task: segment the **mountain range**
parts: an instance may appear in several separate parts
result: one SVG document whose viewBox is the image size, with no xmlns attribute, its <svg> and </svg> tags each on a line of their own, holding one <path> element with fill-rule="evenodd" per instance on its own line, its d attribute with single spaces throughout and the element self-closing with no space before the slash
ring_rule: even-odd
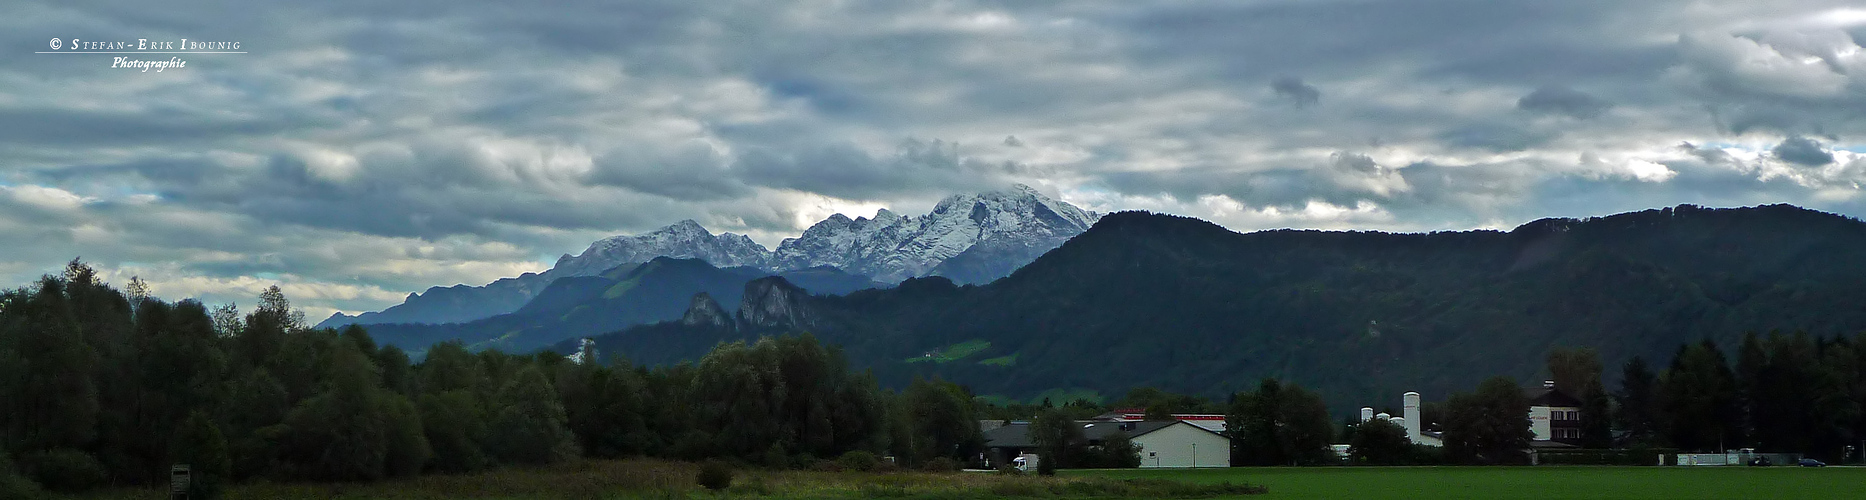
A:
<svg viewBox="0 0 1866 500">
<path fill-rule="evenodd" d="M 1680 345 L 1710 339 L 1732 349 L 1743 332 L 1800 331 L 1827 336 L 1866 332 L 1866 222 L 1781 204 L 1732 210 L 1683 206 L 1587 219 L 1543 219 L 1504 232 L 1488 230 L 1407 234 L 1279 230 L 1241 234 L 1201 220 L 1140 212 L 1117 213 L 1001 280 L 967 287 L 941 277 L 911 278 L 890 289 L 870 289 L 839 296 L 788 295 L 781 314 L 724 320 L 717 311 L 684 315 L 709 319 L 641 325 L 597 337 L 600 352 L 624 354 L 638 364 L 663 364 L 695 359 L 717 342 L 804 331 L 842 347 L 854 366 L 871 369 L 885 385 L 936 376 L 966 385 L 977 393 L 1021 399 L 1098 393 L 1113 396 L 1138 385 L 1219 397 L 1274 376 L 1319 390 L 1338 411 L 1388 403 L 1412 389 L 1435 401 L 1496 374 L 1536 380 L 1548 352 L 1557 347 L 1596 347 L 1613 381 L 1619 364 L 1636 355 L 1662 367 Z M 770 289 L 779 278 L 766 278 L 755 285 Z"/>
<path fill-rule="evenodd" d="M 498 349 L 510 352 L 530 352 L 569 339 L 611 332 L 641 324 L 680 319 L 696 306 L 691 301 L 700 297 L 716 297 L 736 306 L 747 283 L 767 276 L 782 280 L 803 294 L 844 294 L 881 285 L 863 276 L 851 275 L 827 266 L 781 272 L 774 275 L 760 269 L 748 267 L 718 268 L 701 259 L 654 258 L 643 264 L 627 264 L 585 276 L 573 276 L 556 280 L 521 307 L 512 312 L 465 322 L 438 324 L 384 324 L 367 326 L 374 338 L 419 354 L 435 343 L 456 339 L 475 349 Z"/>
<path fill-rule="evenodd" d="M 1099 215 L 1044 196 L 1028 186 L 1016 185 L 1010 190 L 949 196 L 923 217 L 902 216 L 882 208 L 873 219 L 836 214 L 811 226 L 800 237 L 785 239 L 772 251 L 743 235 L 728 233 L 715 235 L 693 220 L 685 220 L 647 233 L 612 237 L 594 242 L 579 255 L 562 255 L 550 270 L 501 279 L 483 286 L 433 287 L 383 311 L 350 316 L 339 312 L 316 326 L 324 329 L 353 324 L 430 324 L 463 323 L 517 311 L 531 303 L 560 279 L 592 276 L 660 257 L 699 259 L 721 268 L 741 267 L 776 273 L 828 267 L 872 278 L 884 286 L 912 277 L 939 275 L 961 283 L 985 283 L 1007 275 L 1090 227 Z"/>
</svg>

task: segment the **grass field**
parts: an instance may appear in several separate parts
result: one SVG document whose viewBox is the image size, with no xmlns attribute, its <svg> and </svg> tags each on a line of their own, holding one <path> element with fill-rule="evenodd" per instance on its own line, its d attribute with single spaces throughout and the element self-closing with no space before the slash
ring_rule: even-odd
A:
<svg viewBox="0 0 1866 500">
<path fill-rule="evenodd" d="M 1014 353 L 1009 355 L 986 359 L 979 362 L 982 365 L 1009 367 L 1015 365 L 1018 354 Z"/>
<path fill-rule="evenodd" d="M 360 483 L 249 483 L 230 486 L 223 499 L 307 500 L 318 499 L 475 500 L 716 499 L 846 499 L 895 498 L 928 500 L 1045 499 L 1049 500 L 1210 498 L 1253 491 L 1249 486 L 1215 480 L 1196 484 L 1158 479 L 1121 480 L 1089 476 L 1060 477 L 1008 476 L 983 472 L 852 472 L 738 469 L 730 487 L 722 491 L 704 490 L 696 482 L 697 464 L 648 459 L 590 460 L 536 468 L 509 468 L 462 475 L 435 475 Z M 74 496 L 50 496 L 46 498 L 81 500 L 154 500 L 167 498 L 165 490 L 154 488 L 120 488 L 96 491 Z"/>
<path fill-rule="evenodd" d="M 1667 499 L 1692 500 L 1737 499 L 1866 499 L 1866 468 L 1734 467 L 1566 467 L 1438 467 L 1396 468 L 1372 467 L 1248 468 L 1185 470 L 1110 470 L 1061 472 L 1066 476 L 1095 476 L 1113 478 L 1155 478 L 1196 483 L 1230 481 L 1268 486 L 1269 494 L 1238 497 L 1262 500 L 1321 499 L 1377 500 L 1398 499 Z"/>
<path fill-rule="evenodd" d="M 655 460 L 583 461 L 544 468 L 512 468 L 458 476 L 435 476 L 349 484 L 242 484 L 228 491 L 227 499 L 395 499 L 420 500 L 505 499 L 693 499 L 749 498 L 812 499 L 903 498 L 960 500 L 1003 498 L 1077 499 L 1210 498 L 1249 500 L 1319 499 L 1370 500 L 1425 499 L 1667 499 L 1690 500 L 1733 499 L 1866 499 L 1866 468 L 1630 467 L 1430 467 L 1408 468 L 1354 467 L 1062 471 L 1058 478 L 1010 477 L 987 473 L 880 473 L 740 470 L 729 491 L 709 492 L 694 484 L 694 464 Z M 69 498 L 92 500 L 152 500 L 167 497 L 159 490 L 118 488 Z M 1264 485 L 1270 492 L 1258 495 L 1225 494 L 1243 489 L 1219 487 L 1219 483 Z"/>
<path fill-rule="evenodd" d="M 939 363 L 946 363 L 960 360 L 989 348 L 991 344 L 984 340 L 974 339 L 959 343 L 928 353 L 928 355 L 905 359 L 904 361 L 910 363 L 926 362 Z"/>
</svg>

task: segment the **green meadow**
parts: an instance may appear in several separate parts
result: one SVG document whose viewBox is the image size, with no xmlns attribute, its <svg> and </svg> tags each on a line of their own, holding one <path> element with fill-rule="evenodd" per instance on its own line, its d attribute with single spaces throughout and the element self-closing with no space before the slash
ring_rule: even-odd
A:
<svg viewBox="0 0 1866 500">
<path fill-rule="evenodd" d="M 872 498 L 963 499 L 1020 498 L 1063 499 L 1134 499 L 1201 498 L 1268 500 L 1319 499 L 1368 500 L 1425 499 L 1847 499 L 1866 498 L 1866 468 L 1732 467 L 1329 467 L 1283 468 L 1064 470 L 1053 478 L 974 472 L 848 472 L 740 469 L 728 489 L 708 492 L 694 482 L 697 465 L 681 462 L 636 459 L 613 461 L 591 460 L 538 468 L 510 468 L 465 475 L 437 475 L 363 483 L 254 483 L 231 486 L 223 499 L 393 499 L 424 500 L 499 499 L 847 499 Z M 159 499 L 167 496 L 156 489 L 101 490 L 73 498 L 104 500 Z M 1267 493 L 1245 494 L 1265 486 Z"/>
<path fill-rule="evenodd" d="M 1663 499 L 1694 500 L 1721 499 L 1866 499 L 1866 468 L 1838 467 L 1816 468 L 1786 467 L 1625 467 L 1545 466 L 1541 467 L 1357 467 L 1245 468 L 1186 470 L 1121 470 L 1061 471 L 1064 477 L 1099 477 L 1115 479 L 1167 479 L 1190 483 L 1247 483 L 1266 486 L 1269 494 L 1248 497 L 1263 500 L 1328 499 L 1365 500 L 1408 499 Z"/>
<path fill-rule="evenodd" d="M 222 494 L 223 500 L 300 500 L 323 499 L 467 500 L 720 499 L 848 499 L 893 498 L 933 500 L 1040 499 L 1188 499 L 1239 497 L 1262 489 L 1216 479 L 1194 483 L 1150 478 L 1113 479 L 1090 475 L 1045 477 L 977 472 L 783 470 L 737 469 L 728 488 L 708 491 L 697 483 L 698 464 L 654 459 L 622 460 L 586 460 L 541 467 L 513 467 L 459 475 L 427 475 L 362 483 L 278 483 L 256 482 L 233 485 Z M 78 496 L 45 495 L 46 499 L 119 500 L 154 500 L 168 498 L 164 490 L 153 488 L 100 489 Z"/>
</svg>

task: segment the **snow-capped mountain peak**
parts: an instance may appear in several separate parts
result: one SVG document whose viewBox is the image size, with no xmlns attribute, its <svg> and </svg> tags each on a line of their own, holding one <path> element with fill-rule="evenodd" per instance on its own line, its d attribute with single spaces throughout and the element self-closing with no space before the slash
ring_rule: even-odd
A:
<svg viewBox="0 0 1866 500">
<path fill-rule="evenodd" d="M 717 267 L 749 266 L 776 272 L 831 266 L 887 283 L 913 277 L 941 275 L 962 283 L 985 283 L 1008 274 L 1091 226 L 1100 216 L 1046 196 L 1027 186 L 1017 185 L 1005 190 L 946 197 L 924 216 L 904 216 L 882 208 L 871 218 L 835 214 L 813 225 L 796 238 L 785 239 L 773 252 L 743 235 L 728 233 L 715 235 L 691 218 L 642 234 L 617 236 L 596 241 L 580 254 L 560 256 L 554 267 L 544 273 L 500 280 L 482 287 L 437 288 L 382 312 L 358 317 L 334 317 L 319 326 L 339 326 L 353 322 L 462 322 L 514 311 L 558 278 L 595 275 L 623 264 L 646 262 L 656 257 L 699 258 Z"/>
<path fill-rule="evenodd" d="M 595 275 L 621 264 L 645 262 L 659 256 L 682 258 L 699 258 L 719 267 L 751 266 L 766 267 L 770 251 L 745 236 L 731 233 L 723 233 L 716 236 L 691 218 L 646 233 L 611 237 L 592 243 L 590 247 L 576 256 L 563 255 L 547 274 L 554 278 Z"/>
<path fill-rule="evenodd" d="M 1087 230 L 1097 217 L 1072 205 L 1045 197 L 1034 189 L 1020 184 L 1003 191 L 954 195 L 941 200 L 929 214 L 921 217 L 904 217 L 882 209 L 874 219 L 850 219 L 839 214 L 811 227 L 801 237 L 785 240 L 775 252 L 772 265 L 787 269 L 828 265 L 890 282 L 930 274 L 942 263 L 984 243 L 990 246 L 1040 249 L 1037 254 L 1060 245 L 1061 241 Z M 1036 256 L 1016 257 L 1004 267 L 1015 269 Z"/>
</svg>

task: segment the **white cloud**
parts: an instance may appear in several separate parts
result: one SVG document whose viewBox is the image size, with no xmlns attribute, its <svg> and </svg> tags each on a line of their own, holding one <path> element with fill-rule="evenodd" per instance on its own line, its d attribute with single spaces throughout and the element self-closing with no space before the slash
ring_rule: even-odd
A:
<svg viewBox="0 0 1866 500">
<path fill-rule="evenodd" d="M 50 211 L 65 212 L 77 210 L 87 203 L 95 200 L 78 195 L 60 188 L 36 185 L 12 186 L 0 185 L 0 190 L 15 201 L 22 204 Z"/>
<path fill-rule="evenodd" d="M 428 286 L 483 282 L 541 268 L 605 235 L 643 231 L 688 218 L 771 245 L 831 213 L 920 212 L 945 195 L 1023 182 L 1094 210 L 1148 209 L 1207 218 L 1239 230 L 1290 227 L 1426 230 L 1508 225 L 1546 216 L 1681 203 L 1792 202 L 1860 215 L 1861 137 L 1866 137 L 1866 68 L 1860 7 L 1839 1 L 1728 2 L 1370 2 L 1345 10 L 1330 2 L 1035 3 L 651 2 L 529 5 L 350 2 L 295 4 L 253 12 L 184 0 L 82 9 L 33 0 L 0 19 L 0 46 L 38 46 L 63 32 L 241 39 L 251 54 L 191 60 L 188 70 L 135 76 L 78 59 L 0 52 L 0 185 L 0 280 L 20 285 L 74 257 L 141 272 L 165 293 L 251 298 L 253 288 L 279 281 L 309 310 L 374 310 Z M 1817 143 L 1835 162 L 1783 163 L 1770 151 L 1794 136 Z M 182 33 L 165 19 L 199 19 L 205 33 Z"/>
<path fill-rule="evenodd" d="M 1640 159 L 1632 159 L 1626 165 L 1626 169 L 1631 176 L 1637 180 L 1649 182 L 1663 182 L 1676 176 L 1677 172 L 1662 164 Z"/>
</svg>

